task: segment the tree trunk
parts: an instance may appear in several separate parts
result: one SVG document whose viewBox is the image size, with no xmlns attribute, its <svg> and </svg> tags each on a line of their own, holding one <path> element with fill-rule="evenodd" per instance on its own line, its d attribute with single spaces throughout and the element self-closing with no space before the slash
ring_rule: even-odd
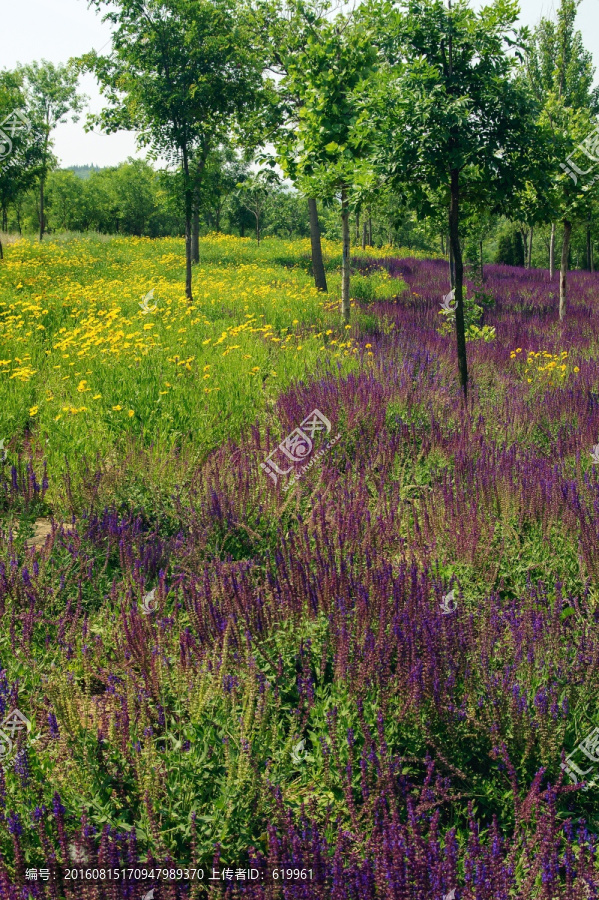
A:
<svg viewBox="0 0 599 900">
<path fill-rule="evenodd" d="M 451 232 L 448 236 L 449 265 L 450 271 L 450 286 L 452 290 L 455 288 L 455 266 L 452 243 L 451 238 Z"/>
<path fill-rule="evenodd" d="M 312 198 L 308 198 L 311 245 L 312 267 L 316 290 L 327 292 L 327 284 L 322 253 L 321 238 L 316 199 Z"/>
<path fill-rule="evenodd" d="M 480 265 L 481 279 L 481 283 L 484 282 L 484 274 L 483 251 L 483 242 L 482 238 L 479 242 L 480 254 Z"/>
<path fill-rule="evenodd" d="M 591 229 L 591 225 L 588 221 L 586 231 L 586 241 L 587 263 L 587 270 L 592 273 L 593 270 L 592 250 Z"/>
<path fill-rule="evenodd" d="M 186 263 L 186 282 L 185 291 L 187 299 L 191 303 L 193 302 L 192 287 L 192 223 L 193 191 L 190 179 L 189 162 L 187 150 L 185 145 L 182 150 L 182 162 L 184 178 L 184 200 L 185 222 L 185 241 Z"/>
<path fill-rule="evenodd" d="M 456 322 L 456 336 L 458 364 L 460 383 L 464 396 L 464 400 L 467 400 L 468 379 L 463 298 L 463 264 L 459 238 L 459 170 L 455 167 L 451 172 L 451 197 L 449 213 L 449 226 L 451 250 L 454 262 L 455 278 L 455 293 L 454 298 L 456 302 L 455 318 Z"/>
<path fill-rule="evenodd" d="M 199 239 L 199 207 L 197 195 L 194 195 L 194 202 L 192 218 L 192 264 L 199 264 L 200 260 Z"/>
<path fill-rule="evenodd" d="M 440 236 L 441 246 L 441 252 L 444 257 L 445 255 L 445 248 L 444 235 L 442 231 Z"/>
<path fill-rule="evenodd" d="M 525 228 L 521 228 L 520 233 L 522 238 L 524 250 L 524 264 L 526 267 L 526 263 L 528 256 L 528 236 Z"/>
<path fill-rule="evenodd" d="M 40 179 L 40 223 L 39 238 L 40 242 L 43 240 L 44 232 L 45 231 L 44 222 L 44 175 Z"/>
<path fill-rule="evenodd" d="M 528 253 L 528 258 L 527 267 L 529 270 L 532 266 L 532 255 L 533 239 L 534 229 L 532 225 L 530 228 L 529 236 Z"/>
<path fill-rule="evenodd" d="M 260 242 L 260 220 L 259 213 L 255 213 L 256 225 L 256 235 L 258 246 Z"/>
<path fill-rule="evenodd" d="M 367 241 L 367 225 L 366 220 L 363 224 L 362 231 L 362 242 L 361 240 L 362 249 L 364 250 L 366 249 Z"/>
<path fill-rule="evenodd" d="M 556 225 L 554 221 L 551 226 L 550 246 L 549 253 L 549 272 L 550 280 L 552 281 L 554 274 L 555 246 Z"/>
<path fill-rule="evenodd" d="M 373 245 L 372 232 L 372 219 L 369 214 L 368 227 L 368 246 L 372 247 Z"/>
<path fill-rule="evenodd" d="M 349 324 L 350 318 L 350 247 L 349 224 L 349 206 L 347 196 L 347 189 L 344 185 L 342 189 L 342 210 L 341 214 L 342 220 L 342 286 L 341 309 L 343 320 L 345 324 Z"/>
<path fill-rule="evenodd" d="M 567 276 L 570 241 L 572 225 L 568 219 L 563 221 L 564 231 L 561 257 L 560 274 L 560 286 L 559 309 L 559 314 L 560 322 L 564 320 L 566 313 L 567 289 Z"/>
<path fill-rule="evenodd" d="M 360 213 L 359 208 L 356 212 L 356 234 L 355 241 L 356 245 L 359 243 L 360 239 Z"/>
</svg>

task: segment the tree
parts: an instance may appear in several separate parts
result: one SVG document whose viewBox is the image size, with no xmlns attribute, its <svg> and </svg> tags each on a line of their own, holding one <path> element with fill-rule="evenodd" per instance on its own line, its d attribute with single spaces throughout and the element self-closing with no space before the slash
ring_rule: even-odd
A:
<svg viewBox="0 0 599 900">
<path fill-rule="evenodd" d="M 349 223 L 352 189 L 358 178 L 358 167 L 367 157 L 367 142 L 363 139 L 356 141 L 354 131 L 357 113 L 354 94 L 373 71 L 377 58 L 368 30 L 359 17 L 338 15 L 332 22 L 321 17 L 318 29 L 309 34 L 305 43 L 288 62 L 284 83 L 291 96 L 296 97 L 299 104 L 297 129 L 277 133 L 276 140 L 278 158 L 284 171 L 308 197 L 340 198 L 342 229 L 342 286 L 341 309 L 343 320 L 347 325 L 350 318 L 350 240 Z"/>
<path fill-rule="evenodd" d="M 525 258 L 524 253 L 524 248 L 521 231 L 513 226 L 510 226 L 508 230 L 504 231 L 499 238 L 495 262 L 512 266 L 523 266 Z"/>
<path fill-rule="evenodd" d="M 111 54 L 105 58 L 91 52 L 82 59 L 82 64 L 96 74 L 110 106 L 89 122 L 98 121 L 108 131 L 126 128 L 137 128 L 139 146 L 150 146 L 154 154 L 161 154 L 182 168 L 186 241 L 186 296 L 192 301 L 192 217 L 195 193 L 200 195 L 202 174 L 209 154 L 231 128 L 232 120 L 240 117 L 255 103 L 261 79 L 261 63 L 253 49 L 240 7 L 232 0 L 90 0 L 95 8 L 113 7 L 103 18 L 114 26 Z"/>
<path fill-rule="evenodd" d="M 541 120 L 551 129 L 552 139 L 551 147 L 556 172 L 550 195 L 552 205 L 562 221 L 563 229 L 562 250 L 560 264 L 559 316 L 562 322 L 567 312 L 567 277 L 570 243 L 573 224 L 587 222 L 599 194 L 599 181 L 586 178 L 599 160 L 599 129 L 592 120 L 588 110 L 565 107 L 558 96 L 550 94 L 544 107 Z M 591 166 L 583 171 L 579 166 L 590 162 Z"/>
<path fill-rule="evenodd" d="M 264 49 L 267 81 L 266 102 L 260 111 L 260 115 L 246 134 L 246 139 L 255 149 L 258 144 L 272 143 L 277 144 L 277 136 L 285 137 L 289 131 L 297 128 L 299 115 L 302 104 L 301 97 L 295 93 L 289 75 L 290 69 L 297 53 L 305 47 L 309 38 L 318 35 L 325 11 L 329 8 L 327 0 L 322 4 L 299 2 L 295 0 L 259 0 L 254 5 L 253 27 Z M 307 197 L 311 246 L 312 269 L 316 289 L 326 293 L 328 288 L 322 253 L 321 232 L 317 203 L 315 197 Z"/>
<path fill-rule="evenodd" d="M 599 87 L 593 88 L 594 72 L 591 54 L 584 48 L 581 34 L 574 29 L 576 15 L 580 0 L 561 0 L 556 23 L 543 17 L 533 34 L 526 60 L 527 77 L 541 109 L 541 117 L 551 130 L 553 141 L 553 169 L 556 174 L 565 161 L 563 151 L 568 149 L 557 135 L 562 134 L 569 114 L 566 110 L 579 111 L 585 121 L 586 114 L 595 115 L 599 112 Z M 571 207 L 571 189 L 566 179 L 560 178 L 554 183 L 561 186 L 563 190 L 550 192 L 551 201 L 549 213 L 542 220 L 551 222 L 549 257 L 550 280 L 553 278 L 555 252 L 556 216 L 561 217 L 564 228 L 564 233 L 560 269 L 560 318 L 566 313 L 567 263 L 572 224 L 570 216 L 574 213 L 584 216 L 584 209 Z M 580 131 L 581 120 L 578 115 L 575 130 Z"/>
<path fill-rule="evenodd" d="M 83 230 L 85 183 L 70 170 L 57 170 L 49 173 L 47 180 L 47 220 L 51 231 Z"/>
<path fill-rule="evenodd" d="M 202 194 L 195 197 L 194 212 L 192 232 L 192 252 L 194 262 L 199 262 L 199 244 L 200 214 L 204 215 L 208 222 L 210 228 L 214 228 L 217 232 L 221 230 L 221 219 L 227 197 L 234 192 L 239 182 L 245 178 L 247 173 L 247 165 L 235 152 L 229 144 L 223 143 L 209 153 L 202 175 Z"/>
<path fill-rule="evenodd" d="M 2 124 L 0 140 L 0 203 L 1 227 L 5 232 L 8 227 L 8 210 L 10 205 L 16 206 L 22 197 L 33 185 L 39 174 L 41 161 L 40 146 L 32 133 L 30 120 L 24 112 L 27 102 L 22 71 L 2 70 L 0 74 L 0 120 Z M 2 258 L 2 248 L 0 243 L 0 258 Z"/>
<path fill-rule="evenodd" d="M 35 130 L 39 133 L 41 158 L 39 173 L 39 240 L 42 241 L 45 230 L 44 190 L 47 177 L 53 158 L 51 154 L 51 133 L 57 125 L 67 121 L 70 114 L 73 121 L 78 121 L 78 113 L 82 110 L 86 97 L 77 93 L 78 74 L 71 65 L 54 65 L 46 60 L 23 67 L 24 80 L 27 97 L 28 111 Z"/>
<path fill-rule="evenodd" d="M 465 338 L 460 208 L 464 200 L 476 208 L 498 213 L 506 211 L 512 195 L 533 173 L 538 137 L 534 118 L 535 110 L 529 90 L 517 75 L 519 41 L 514 26 L 518 6 L 510 0 L 498 0 L 475 13 L 465 1 L 447 9 L 440 0 L 408 0 L 398 9 L 385 10 L 376 2 L 366 12 L 378 26 L 378 42 L 388 62 L 360 102 L 361 122 L 377 142 L 376 164 L 423 216 L 433 213 L 440 198 L 447 211 L 451 251 L 455 268 L 456 338 L 459 375 L 463 394 L 467 399 L 468 374 Z"/>
<path fill-rule="evenodd" d="M 260 243 L 262 217 L 275 187 L 279 185 L 279 177 L 272 171 L 264 170 L 256 174 L 251 174 L 238 184 L 237 196 L 241 205 L 253 215 L 255 222 L 255 231 L 258 244 Z"/>
</svg>

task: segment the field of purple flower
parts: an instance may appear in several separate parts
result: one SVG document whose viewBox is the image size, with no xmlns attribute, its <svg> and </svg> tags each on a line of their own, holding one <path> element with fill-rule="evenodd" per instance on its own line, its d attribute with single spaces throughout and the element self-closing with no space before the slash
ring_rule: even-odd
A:
<svg viewBox="0 0 599 900">
<path fill-rule="evenodd" d="M 544 271 L 487 266 L 484 283 L 469 281 L 469 293 L 484 310 L 482 323 L 496 328 L 496 339 L 468 341 L 471 388 L 466 409 L 457 380 L 454 337 L 441 334 L 440 300 L 447 291 L 448 268 L 444 260 L 353 260 L 357 270 L 384 268 L 409 286 L 391 300 L 367 304 L 359 368 L 345 377 L 327 371 L 280 394 L 266 430 L 257 426 L 215 451 L 163 510 L 125 512 L 98 504 L 102 476 L 89 475 L 89 508 L 64 526 L 56 523 L 43 548 L 26 548 L 24 527 L 9 534 L 0 558 L 1 651 L 0 718 L 18 705 L 34 724 L 17 735 L 11 763 L 0 769 L 0 900 L 28 897 L 141 900 L 153 883 L 106 876 L 124 869 L 183 871 L 156 888 L 156 900 L 222 895 L 285 900 L 495 900 L 599 897 L 598 837 L 599 833 L 599 751 L 594 730 L 599 724 L 599 479 L 591 451 L 599 439 L 599 275 L 571 272 L 568 317 L 557 320 L 557 286 Z M 288 491 L 266 475 L 260 464 L 316 408 L 342 436 Z M 30 523 L 42 509 L 50 472 L 35 458 L 1 477 L 0 508 Z M 50 880 L 25 880 L 29 867 L 48 868 Z M 184 876 L 189 867 L 205 870 L 203 883 Z M 252 868 L 259 878 L 243 881 L 234 873 Z M 156 587 L 150 609 L 142 600 Z"/>
</svg>

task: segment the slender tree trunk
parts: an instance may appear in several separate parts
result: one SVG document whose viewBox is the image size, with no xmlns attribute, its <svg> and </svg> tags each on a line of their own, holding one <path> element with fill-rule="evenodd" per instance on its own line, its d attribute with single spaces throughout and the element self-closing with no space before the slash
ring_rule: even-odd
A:
<svg viewBox="0 0 599 900">
<path fill-rule="evenodd" d="M 529 270 L 532 266 L 532 255 L 533 239 L 534 229 L 532 225 L 530 228 L 529 236 L 528 251 L 528 256 L 527 267 Z"/>
<path fill-rule="evenodd" d="M 362 233 L 362 249 L 364 250 L 366 249 L 367 241 L 367 225 L 366 220 L 363 224 Z"/>
<path fill-rule="evenodd" d="M 483 242 L 482 238 L 479 242 L 480 256 L 480 265 L 481 279 L 481 283 L 484 282 L 484 274 L 483 251 Z"/>
<path fill-rule="evenodd" d="M 215 228 L 217 233 L 221 233 L 220 232 L 221 206 L 219 205 L 217 208 L 215 220 Z"/>
<path fill-rule="evenodd" d="M 311 244 L 312 266 L 314 280 L 316 289 L 327 293 L 327 286 L 326 275 L 323 262 L 321 238 L 316 198 L 308 198 Z"/>
<path fill-rule="evenodd" d="M 192 264 L 199 264 L 200 260 L 199 239 L 199 206 L 197 194 L 194 197 L 194 201 L 192 219 Z"/>
<path fill-rule="evenodd" d="M 524 250 L 524 264 L 526 267 L 526 261 L 528 257 L 528 236 L 525 228 L 521 228 L 520 233 L 522 238 Z"/>
<path fill-rule="evenodd" d="M 40 220 L 39 239 L 40 243 L 43 239 L 45 230 L 44 215 L 44 186 L 45 179 L 43 175 L 40 179 Z"/>
<path fill-rule="evenodd" d="M 593 271 L 592 254 L 591 226 L 592 225 L 588 221 L 586 231 L 586 242 L 587 264 L 587 269 L 590 273 Z"/>
<path fill-rule="evenodd" d="M 450 286 L 452 290 L 455 288 L 456 281 L 455 274 L 455 264 L 454 259 L 453 248 L 451 238 L 451 233 L 449 233 L 448 238 L 449 263 L 450 273 Z"/>
<path fill-rule="evenodd" d="M 370 215 L 370 211 L 369 210 L 368 231 L 368 246 L 372 247 L 373 245 L 372 232 L 372 219 Z"/>
<path fill-rule="evenodd" d="M 572 224 L 568 219 L 563 221 L 564 229 L 560 270 L 560 286 L 559 309 L 559 314 L 560 322 L 564 320 L 566 313 L 567 291 L 567 274 L 570 243 Z"/>
<path fill-rule="evenodd" d="M 445 255 L 445 248 L 444 235 L 442 231 L 440 236 L 441 246 L 441 252 L 444 257 Z"/>
<path fill-rule="evenodd" d="M 464 397 L 467 401 L 468 380 L 463 297 L 463 263 L 459 239 L 459 170 L 455 167 L 451 172 L 451 197 L 449 213 L 449 227 L 451 248 L 454 262 L 455 275 L 456 327 L 456 336 L 459 376 Z"/>
<path fill-rule="evenodd" d="M 554 276 L 555 254 L 555 242 L 556 226 L 555 222 L 552 222 L 551 229 L 550 243 L 549 256 L 549 271 L 550 279 L 552 282 Z"/>
<path fill-rule="evenodd" d="M 356 232 L 355 241 L 356 245 L 359 243 L 360 239 L 360 212 L 359 208 L 356 212 Z"/>
<path fill-rule="evenodd" d="M 187 299 L 191 303 L 193 302 L 192 287 L 192 220 L 193 198 L 193 191 L 190 179 L 189 164 L 187 146 L 182 147 L 182 162 L 184 178 L 184 200 L 185 222 L 185 240 L 186 262 L 186 282 L 185 291 Z"/>
<path fill-rule="evenodd" d="M 255 213 L 256 225 L 256 235 L 258 246 L 260 242 L 260 220 L 259 213 Z"/>
<path fill-rule="evenodd" d="M 1 239 L 0 242 L 0 260 L 3 260 L 3 249 Z"/>
<path fill-rule="evenodd" d="M 350 246 L 349 223 L 349 205 L 347 197 L 347 189 L 344 185 L 342 189 L 342 210 L 341 214 L 342 220 L 342 287 L 341 310 L 344 323 L 349 325 L 350 317 Z"/>
</svg>

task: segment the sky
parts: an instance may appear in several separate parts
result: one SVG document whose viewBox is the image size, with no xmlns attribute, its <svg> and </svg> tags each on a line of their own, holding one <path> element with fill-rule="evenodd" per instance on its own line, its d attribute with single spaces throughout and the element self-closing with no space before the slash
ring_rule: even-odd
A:
<svg viewBox="0 0 599 900">
<path fill-rule="evenodd" d="M 0 68 L 13 68 L 19 63 L 24 64 L 45 59 L 57 64 L 93 49 L 107 52 L 110 45 L 110 28 L 93 9 L 89 9 L 87 0 L 0 0 L 2 28 L 0 35 Z M 136 150 L 135 134 L 126 132 L 106 135 L 99 132 L 85 133 L 83 125 L 85 114 L 78 123 L 59 124 L 54 134 L 54 151 L 63 167 L 92 164 L 103 166 L 117 165 L 131 156 L 144 159 L 145 151 L 140 152 Z M 599 74 L 599 0 L 581 0 L 576 26 L 582 33 L 585 45 L 592 53 Z M 521 24 L 533 27 L 542 16 L 554 17 L 555 3 L 551 0 L 521 0 Z M 80 90 L 89 96 L 89 110 L 96 113 L 103 105 L 94 77 L 86 75 L 80 79 Z M 483 5 L 483 0 L 473 0 L 475 8 Z"/>
</svg>

